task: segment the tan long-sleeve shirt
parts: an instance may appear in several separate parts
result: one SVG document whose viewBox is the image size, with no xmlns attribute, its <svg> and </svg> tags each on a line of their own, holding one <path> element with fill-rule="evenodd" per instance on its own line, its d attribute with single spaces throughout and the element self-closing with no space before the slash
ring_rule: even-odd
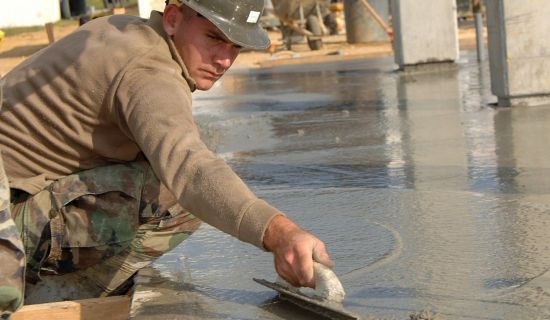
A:
<svg viewBox="0 0 550 320">
<path fill-rule="evenodd" d="M 3 78 L 4 94 L 3 106 L 0 112 L 0 146 L 11 188 L 20 188 L 34 195 L 58 178 L 83 170 L 115 162 L 133 161 L 141 151 L 145 154 L 157 176 L 179 200 L 180 204 L 202 220 L 226 232 L 261 248 L 264 231 L 272 217 L 282 213 L 254 195 L 226 163 L 210 152 L 200 139 L 191 111 L 191 92 L 195 90 L 195 83 L 190 77 L 170 38 L 163 31 L 161 13 L 153 12 L 149 20 L 128 16 L 111 16 L 94 20 L 29 58 Z"/>
</svg>

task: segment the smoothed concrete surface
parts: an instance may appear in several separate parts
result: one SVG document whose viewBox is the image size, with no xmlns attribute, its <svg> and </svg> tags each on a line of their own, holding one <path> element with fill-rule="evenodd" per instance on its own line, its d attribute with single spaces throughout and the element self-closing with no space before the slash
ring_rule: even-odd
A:
<svg viewBox="0 0 550 320">
<path fill-rule="evenodd" d="M 323 240 L 336 263 L 335 271 L 347 292 L 343 307 L 367 318 L 406 319 L 424 309 L 444 319 L 550 319 L 550 287 L 547 280 L 550 263 L 550 151 L 547 144 L 550 127 L 550 106 L 531 108 L 493 108 L 496 99 L 490 92 L 488 64 L 477 65 L 475 51 L 463 51 L 457 68 L 426 69 L 403 73 L 397 72 L 391 57 L 231 72 L 211 91 L 195 95 L 195 114 L 205 141 L 225 159 L 259 196 L 269 201 Z M 138 284 L 136 294 L 142 300 L 133 304 L 131 319 L 319 319 L 279 299 L 276 293 L 253 282 L 252 278 L 276 279 L 270 255 L 205 225 L 177 248 L 157 261 Z"/>
</svg>

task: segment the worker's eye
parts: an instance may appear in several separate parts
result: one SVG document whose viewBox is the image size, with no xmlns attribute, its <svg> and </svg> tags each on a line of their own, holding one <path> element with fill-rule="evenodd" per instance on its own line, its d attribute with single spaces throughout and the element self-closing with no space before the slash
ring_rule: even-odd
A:
<svg viewBox="0 0 550 320">
<path fill-rule="evenodd" d="M 227 39 L 216 33 L 207 33 L 207 37 L 218 44 L 223 44 L 230 45 L 236 50 L 240 51 L 242 47 L 242 46 L 235 44 L 227 40 Z"/>
<path fill-rule="evenodd" d="M 212 33 L 208 33 L 207 36 L 209 38 L 215 41 L 224 42 L 225 42 L 223 38 L 216 34 Z"/>
</svg>

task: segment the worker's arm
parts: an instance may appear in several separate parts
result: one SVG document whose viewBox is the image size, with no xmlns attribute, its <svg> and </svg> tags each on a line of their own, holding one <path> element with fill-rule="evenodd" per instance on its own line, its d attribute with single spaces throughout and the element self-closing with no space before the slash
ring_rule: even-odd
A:
<svg viewBox="0 0 550 320">
<path fill-rule="evenodd" d="M 126 72 L 118 87 L 113 106 L 113 120 L 117 122 L 123 132 L 134 140 L 149 162 L 159 180 L 166 186 L 179 201 L 180 205 L 203 221 L 241 240 L 262 248 L 263 234 L 273 217 L 282 213 L 265 201 L 257 197 L 225 162 L 208 149 L 201 139 L 192 114 L 190 89 L 183 79 L 151 62 L 156 68 L 136 67 Z"/>
<path fill-rule="evenodd" d="M 264 235 L 263 242 L 265 249 L 272 252 L 274 256 L 276 270 L 279 275 L 292 285 L 296 287 L 308 287 L 315 288 L 315 284 L 313 268 L 313 260 L 332 268 L 334 264 L 327 253 L 324 243 L 316 237 L 301 228 L 291 220 L 284 216 L 277 216 L 272 219 L 267 228 Z"/>
</svg>

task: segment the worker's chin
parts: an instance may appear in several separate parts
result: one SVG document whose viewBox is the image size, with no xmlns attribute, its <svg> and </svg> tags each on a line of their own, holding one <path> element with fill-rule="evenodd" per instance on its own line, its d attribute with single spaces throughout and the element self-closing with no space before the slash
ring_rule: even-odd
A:
<svg viewBox="0 0 550 320">
<path fill-rule="evenodd" d="M 203 78 L 201 79 L 196 80 L 196 86 L 197 90 L 203 90 L 203 91 L 211 89 L 214 84 L 217 80 L 218 79 L 214 79 L 206 78 L 208 79 Z"/>
</svg>

